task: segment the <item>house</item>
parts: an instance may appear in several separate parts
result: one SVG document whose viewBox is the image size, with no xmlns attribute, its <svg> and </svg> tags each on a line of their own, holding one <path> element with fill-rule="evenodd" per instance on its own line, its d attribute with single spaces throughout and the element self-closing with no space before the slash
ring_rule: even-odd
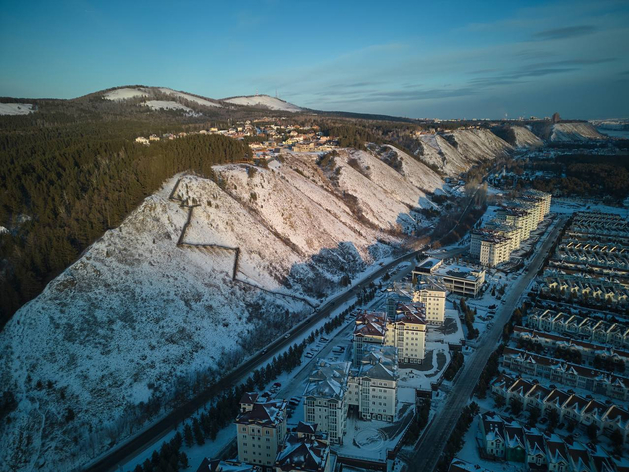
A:
<svg viewBox="0 0 629 472">
<path fill-rule="evenodd" d="M 527 457 L 526 452 L 526 447 L 524 431 L 522 427 L 518 422 L 511 420 L 505 420 L 504 430 L 505 450 L 505 457 L 507 461 L 518 462 L 525 462 Z"/>
<path fill-rule="evenodd" d="M 622 434 L 623 438 L 623 442 L 627 442 L 629 435 L 629 412 L 615 405 L 607 410 L 602 418 L 603 431 L 609 434 L 616 430 Z"/>
<path fill-rule="evenodd" d="M 571 472 L 596 472 L 593 466 L 588 450 L 581 444 L 575 442 L 572 444 L 567 444 L 567 453 Z"/>
<path fill-rule="evenodd" d="M 529 430 L 525 431 L 526 459 L 526 464 L 529 470 L 535 471 L 536 470 L 546 470 L 548 461 L 545 443 L 543 434 L 534 428 Z"/>
<path fill-rule="evenodd" d="M 479 424 L 485 455 L 498 459 L 505 458 L 506 451 L 504 429 L 504 422 L 502 418 L 493 412 L 485 412 L 480 417 Z"/>
<path fill-rule="evenodd" d="M 569 471 L 569 464 L 568 452 L 565 443 L 554 434 L 550 439 L 546 440 L 547 462 L 549 472 L 565 472 Z"/>
</svg>

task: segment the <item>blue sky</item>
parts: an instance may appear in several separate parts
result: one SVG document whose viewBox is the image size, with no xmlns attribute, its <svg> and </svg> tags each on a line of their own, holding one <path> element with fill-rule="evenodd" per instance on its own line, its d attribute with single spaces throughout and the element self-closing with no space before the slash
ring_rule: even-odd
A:
<svg viewBox="0 0 629 472">
<path fill-rule="evenodd" d="M 218 1 L 139 2 L 105 1 L 0 1 L 0 96 L 71 98 L 110 87 L 131 84 L 165 86 L 214 98 L 260 93 L 275 94 L 298 105 L 317 109 L 380 113 L 410 117 L 485 118 L 551 115 L 555 110 L 570 118 L 629 117 L 629 2 L 625 0 L 571 1 L 488 1 L 308 2 L 269 0 L 232 2 Z"/>
</svg>

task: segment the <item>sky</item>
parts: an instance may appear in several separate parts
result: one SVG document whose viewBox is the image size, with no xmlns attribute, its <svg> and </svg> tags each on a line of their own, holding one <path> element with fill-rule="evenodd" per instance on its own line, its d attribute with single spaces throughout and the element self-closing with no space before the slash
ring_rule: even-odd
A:
<svg viewBox="0 0 629 472">
<path fill-rule="evenodd" d="M 212 98 L 261 93 L 274 95 L 300 106 L 321 110 L 385 114 L 418 118 L 515 118 L 521 116 L 549 116 L 556 111 L 564 118 L 629 118 L 629 0 L 556 1 L 516 0 L 458 1 L 294 1 L 270 0 L 244 1 L 70 1 L 0 0 L 0 96 L 30 98 L 72 98 L 112 87 L 136 84 L 168 87 Z"/>
</svg>

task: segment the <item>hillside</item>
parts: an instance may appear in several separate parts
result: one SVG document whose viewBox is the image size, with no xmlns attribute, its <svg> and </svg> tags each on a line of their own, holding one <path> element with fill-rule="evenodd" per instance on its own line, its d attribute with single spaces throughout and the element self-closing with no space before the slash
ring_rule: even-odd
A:
<svg viewBox="0 0 629 472">
<path fill-rule="evenodd" d="M 271 110 L 278 110 L 292 112 L 298 112 L 303 110 L 301 108 L 278 98 L 273 97 L 266 95 L 256 95 L 252 96 L 243 96 L 226 98 L 221 101 L 237 105 L 246 106 L 267 108 Z"/>
<path fill-rule="evenodd" d="M 414 210 L 433 206 L 424 192 L 439 190 L 443 184 L 436 173 L 401 152 L 402 173 L 373 154 L 361 151 L 343 150 L 319 160 L 316 155 L 287 153 L 264 169 L 238 163 L 213 167 L 218 182 L 190 175 L 168 180 L 160 191 L 146 199 L 117 229 L 110 230 L 46 288 L 43 293 L 20 309 L 0 333 L 0 348 L 4 354 L 0 366 L 0 383 L 10 386 L 18 407 L 0 427 L 0 442 L 9 446 L 0 450 L 0 460 L 18 470 L 30 470 L 34 464 L 57 470 L 76 467 L 130 433 L 130 425 L 138 426 L 148 405 L 155 411 L 200 374 L 213 375 L 256 351 L 311 310 L 309 305 L 338 289 L 343 275 L 354 276 L 376 261 L 389 256 L 404 239 L 404 234 L 426 224 Z M 190 205 L 195 205 L 183 237 Z M 234 274 L 235 250 L 241 250 Z"/>
<path fill-rule="evenodd" d="M 567 123 L 557 123 L 553 125 L 550 137 L 550 141 L 557 142 L 584 141 L 595 139 L 595 140 L 602 139 L 606 139 L 606 137 L 599 133 L 590 123 L 582 122 L 573 123 L 569 122 Z"/>
<path fill-rule="evenodd" d="M 449 176 L 457 175 L 466 171 L 476 163 L 482 160 L 494 158 L 499 155 L 505 155 L 513 147 L 487 129 L 461 129 L 445 134 L 425 134 L 418 137 L 421 145 L 416 154 L 420 159 Z"/>
<path fill-rule="evenodd" d="M 543 145 L 543 141 L 534 134 L 527 128 L 522 126 L 512 126 L 511 128 L 514 134 L 515 140 L 514 146 L 518 148 L 530 148 L 539 147 Z"/>
</svg>

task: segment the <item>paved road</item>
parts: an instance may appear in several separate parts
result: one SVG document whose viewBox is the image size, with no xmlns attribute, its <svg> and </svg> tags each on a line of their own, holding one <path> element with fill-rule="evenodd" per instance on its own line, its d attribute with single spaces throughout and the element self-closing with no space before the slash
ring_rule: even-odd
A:
<svg viewBox="0 0 629 472">
<path fill-rule="evenodd" d="M 267 353 L 256 355 L 243 363 L 222 379 L 206 389 L 194 398 L 154 424 L 142 433 L 118 447 L 110 451 L 93 463 L 86 466 L 86 470 L 96 472 L 115 471 L 120 464 L 124 464 L 162 438 L 180 423 L 188 418 L 217 394 L 246 379 L 251 372 L 271 359 L 276 354 L 294 342 L 296 338 L 308 330 L 313 323 L 327 317 L 340 306 L 354 298 L 359 288 L 367 285 L 393 268 L 403 262 L 412 260 L 421 251 L 413 250 L 384 265 L 372 274 L 365 277 L 346 291 L 318 308 L 313 315 L 290 331 L 287 338 L 282 337 L 267 346 Z M 403 272 L 411 271 L 412 266 Z"/>
<path fill-rule="evenodd" d="M 546 239 L 529 264 L 527 272 L 514 282 L 497 312 L 493 327 L 484 335 L 482 345 L 469 356 L 455 381 L 444 405 L 437 413 L 434 419 L 426 429 L 411 458 L 407 463 L 409 472 L 432 472 L 436 466 L 443 450 L 462 411 L 471 396 L 489 357 L 495 349 L 504 327 L 518 303 L 519 299 L 541 267 L 550 248 L 567 220 L 567 217 L 558 217 Z"/>
</svg>

